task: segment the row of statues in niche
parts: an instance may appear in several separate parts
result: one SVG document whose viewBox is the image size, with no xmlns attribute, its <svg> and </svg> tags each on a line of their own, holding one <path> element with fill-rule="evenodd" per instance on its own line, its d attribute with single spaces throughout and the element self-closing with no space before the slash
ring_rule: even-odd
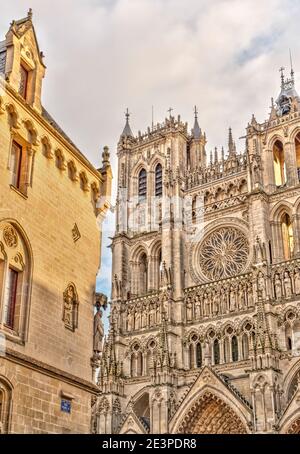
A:
<svg viewBox="0 0 300 454">
<path fill-rule="evenodd" d="M 206 286 L 186 296 L 185 300 L 186 306 L 186 320 L 189 321 L 221 315 L 241 310 L 252 308 L 255 304 L 257 297 L 266 300 L 272 298 L 278 300 L 291 298 L 295 295 L 300 295 L 300 268 L 296 267 L 293 271 L 285 270 L 281 272 L 275 272 L 272 279 L 273 295 L 269 295 L 268 289 L 270 280 L 266 277 L 262 271 L 258 272 L 257 276 L 254 282 L 247 280 L 232 284 L 218 285 L 217 288 L 211 288 Z"/>
<path fill-rule="evenodd" d="M 162 305 L 161 301 L 157 300 L 151 300 L 150 302 L 138 303 L 133 306 L 129 306 L 122 314 L 122 329 L 129 332 L 145 328 L 149 328 L 155 326 L 160 325 L 161 321 Z"/>
<path fill-rule="evenodd" d="M 300 268 L 296 267 L 293 271 L 284 270 L 283 272 L 275 272 L 273 279 L 274 297 L 277 301 L 283 298 L 292 298 L 293 295 L 300 295 Z"/>
<path fill-rule="evenodd" d="M 202 318 L 208 318 L 219 315 L 246 309 L 254 306 L 253 289 L 253 284 L 250 282 L 241 282 L 237 284 L 227 284 L 220 286 L 216 289 L 212 288 L 205 288 L 198 291 L 191 296 L 186 296 L 186 317 L 187 321 L 198 320 Z"/>
</svg>

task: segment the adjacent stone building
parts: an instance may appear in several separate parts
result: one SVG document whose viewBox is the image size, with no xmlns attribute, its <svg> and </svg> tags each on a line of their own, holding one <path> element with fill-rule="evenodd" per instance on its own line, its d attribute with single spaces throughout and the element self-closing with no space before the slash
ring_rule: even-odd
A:
<svg viewBox="0 0 300 454">
<path fill-rule="evenodd" d="M 103 433 L 300 433 L 300 140 L 300 99 L 295 89 L 294 74 L 293 69 L 287 80 L 282 72 L 280 93 L 266 121 L 260 124 L 253 116 L 246 129 L 245 148 L 238 152 L 230 129 L 227 149 L 215 150 L 206 157 L 206 136 L 199 126 L 197 109 L 193 128 L 189 133 L 187 124 L 170 114 L 163 124 L 152 125 L 145 134 L 133 135 L 127 117 L 125 127 L 118 144 L 118 190 L 116 231 L 112 244 L 113 257 L 111 319 L 110 333 L 103 349 L 99 378 L 101 394 L 93 408 L 93 432 Z"/>
<path fill-rule="evenodd" d="M 12 22 L 4 40 L 0 45 L 0 315 L 0 433 L 90 433 L 91 407 L 99 388 L 93 383 L 93 326 L 96 276 L 100 267 L 101 222 L 109 203 L 111 172 L 108 149 L 104 148 L 102 168 L 97 170 L 76 147 L 41 104 L 42 83 L 46 70 L 43 55 L 40 51 L 32 21 L 32 14 L 30 10 L 26 18 Z"/>
</svg>

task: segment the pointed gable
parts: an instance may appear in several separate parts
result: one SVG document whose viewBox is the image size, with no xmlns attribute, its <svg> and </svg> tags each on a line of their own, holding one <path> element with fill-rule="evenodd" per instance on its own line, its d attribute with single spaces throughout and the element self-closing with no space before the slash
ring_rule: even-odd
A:
<svg viewBox="0 0 300 454">
<path fill-rule="evenodd" d="M 41 100 L 42 80 L 45 74 L 45 66 L 43 62 L 43 55 L 40 51 L 34 27 L 32 21 L 32 11 L 30 10 L 25 18 L 12 22 L 6 35 L 6 39 L 0 45 L 0 71 L 4 76 L 10 87 L 14 89 L 25 101 L 41 113 L 42 109 L 41 104 Z"/>
<path fill-rule="evenodd" d="M 120 431 L 119 430 L 119 434 L 147 434 L 147 430 L 146 429 L 140 420 L 132 410 L 127 416 L 124 422 Z"/>
<path fill-rule="evenodd" d="M 228 384 L 225 380 L 206 365 L 201 371 L 197 378 L 179 404 L 170 422 L 171 433 L 176 433 L 181 423 L 184 419 L 186 414 L 190 414 L 194 405 L 198 405 L 198 401 L 207 396 L 210 398 L 222 401 L 233 413 L 237 414 L 240 419 L 246 428 L 252 419 L 252 409 L 250 404 L 246 400 L 233 386 Z"/>
</svg>

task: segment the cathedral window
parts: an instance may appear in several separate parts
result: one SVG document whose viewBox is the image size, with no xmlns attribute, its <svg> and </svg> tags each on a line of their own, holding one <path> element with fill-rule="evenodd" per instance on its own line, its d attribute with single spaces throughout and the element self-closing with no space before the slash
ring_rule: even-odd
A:
<svg viewBox="0 0 300 454">
<path fill-rule="evenodd" d="M 159 197 L 162 196 L 162 168 L 161 164 L 157 164 L 156 168 L 155 169 L 155 195 Z"/>
<path fill-rule="evenodd" d="M 295 147 L 296 159 L 297 171 L 298 179 L 300 182 L 300 133 L 298 133 L 295 139 Z"/>
<path fill-rule="evenodd" d="M 0 224 L 0 296 L 0 312 L 3 318 L 0 321 L 3 325 L 3 329 L 8 337 L 13 333 L 14 339 L 18 337 L 23 340 L 26 333 L 27 319 L 29 311 L 28 304 L 29 294 L 30 265 L 29 254 L 25 242 L 17 230 L 12 224 L 4 222 Z"/>
<path fill-rule="evenodd" d="M 11 405 L 11 396 L 12 392 L 11 387 L 7 382 L 0 378 L 0 434 L 8 433 L 9 425 L 9 420 Z"/>
<path fill-rule="evenodd" d="M 224 341 L 224 359 L 225 363 L 231 362 L 230 361 L 230 346 L 229 339 L 227 336 Z"/>
<path fill-rule="evenodd" d="M 292 334 L 292 330 L 290 326 L 291 325 L 287 325 L 285 329 L 286 347 L 287 350 L 290 351 L 293 349 Z"/>
<path fill-rule="evenodd" d="M 193 369 L 195 367 L 194 358 L 194 344 L 191 343 L 189 347 L 189 361 L 190 369 Z"/>
<path fill-rule="evenodd" d="M 293 228 L 290 216 L 286 213 L 282 216 L 281 221 L 282 236 L 283 242 L 283 249 L 285 261 L 291 259 L 293 254 L 294 248 L 294 241 Z"/>
<path fill-rule="evenodd" d="M 200 368 L 202 365 L 202 351 L 201 344 L 198 342 L 196 345 L 196 364 L 197 368 Z"/>
<path fill-rule="evenodd" d="M 21 64 L 20 67 L 20 76 L 19 93 L 26 101 L 28 89 L 28 85 L 29 73 L 27 69 Z"/>
<path fill-rule="evenodd" d="M 147 194 L 147 174 L 145 169 L 142 169 L 139 174 L 138 181 L 138 192 L 139 200 L 142 200 L 146 198 Z"/>
<path fill-rule="evenodd" d="M 7 271 L 7 275 L 6 280 L 4 291 L 4 324 L 8 327 L 12 329 L 14 328 L 17 292 L 18 276 L 18 272 L 13 269 L 9 267 Z"/>
<path fill-rule="evenodd" d="M 22 161 L 23 153 L 22 146 L 15 141 L 14 140 L 12 144 L 11 155 L 10 167 L 11 171 L 11 183 L 14 187 L 19 188 L 20 188 L 21 184 L 21 179 Z"/>
<path fill-rule="evenodd" d="M 137 376 L 142 376 L 143 374 L 143 357 L 141 352 L 140 351 L 137 355 Z"/>
<path fill-rule="evenodd" d="M 248 336 L 245 332 L 242 337 L 242 347 L 243 359 L 246 360 L 249 358 L 249 343 Z"/>
<path fill-rule="evenodd" d="M 233 336 L 231 341 L 232 353 L 232 361 L 234 362 L 238 361 L 238 341 L 236 336 Z"/>
<path fill-rule="evenodd" d="M 213 350 L 214 364 L 220 364 L 220 350 L 219 341 L 216 339 L 215 338 L 213 345 Z"/>
<path fill-rule="evenodd" d="M 274 145 L 273 148 L 273 162 L 274 168 L 275 182 L 276 186 L 281 186 L 285 184 L 286 182 L 286 168 L 284 156 L 284 151 L 283 146 L 281 142 L 277 140 Z"/>
</svg>

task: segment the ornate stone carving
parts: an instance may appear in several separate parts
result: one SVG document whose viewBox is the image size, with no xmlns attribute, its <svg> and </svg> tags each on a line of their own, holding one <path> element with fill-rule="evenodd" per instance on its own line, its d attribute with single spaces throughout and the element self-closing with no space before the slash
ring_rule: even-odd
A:
<svg viewBox="0 0 300 454">
<path fill-rule="evenodd" d="M 71 282 L 66 289 L 63 294 L 64 307 L 63 308 L 63 320 L 66 328 L 73 331 L 77 328 L 78 324 L 78 304 L 79 304 L 77 292 L 75 285 Z"/>
<path fill-rule="evenodd" d="M 12 225 L 8 225 L 4 228 L 3 233 L 3 238 L 6 245 L 11 248 L 16 248 L 18 244 L 18 236 L 16 231 Z"/>
<path fill-rule="evenodd" d="M 104 334 L 104 328 L 102 320 L 102 312 L 99 307 L 101 307 L 99 302 L 97 302 L 96 305 L 96 313 L 94 317 L 94 336 L 93 349 L 95 354 L 102 352 L 103 344 L 102 346 Z"/>
<path fill-rule="evenodd" d="M 241 231 L 233 227 L 223 227 L 216 230 L 205 239 L 201 247 L 199 256 L 200 264 L 203 274 L 210 280 L 218 280 L 236 275 L 242 272 L 245 268 L 248 260 L 249 252 L 249 244 L 245 234 Z"/>
</svg>

